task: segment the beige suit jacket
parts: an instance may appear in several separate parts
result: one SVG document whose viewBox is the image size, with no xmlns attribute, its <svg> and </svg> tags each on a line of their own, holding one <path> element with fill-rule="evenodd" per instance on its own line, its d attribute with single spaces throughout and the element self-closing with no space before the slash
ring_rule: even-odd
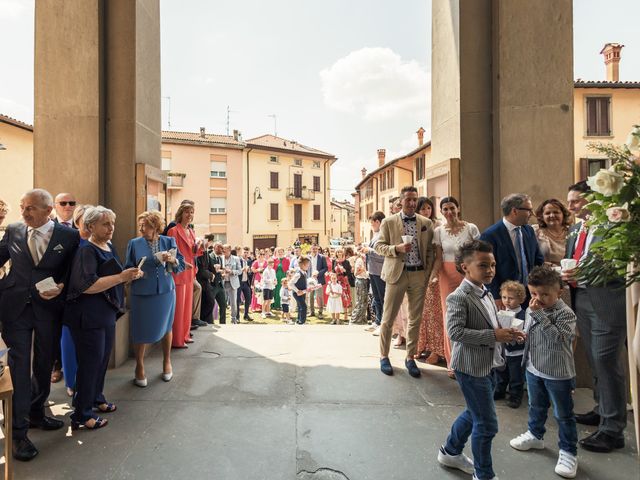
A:
<svg viewBox="0 0 640 480">
<path fill-rule="evenodd" d="M 396 252 L 395 245 L 403 243 L 401 238 L 404 233 L 404 226 L 399 212 L 382 220 L 380 230 L 380 234 L 374 248 L 377 253 L 385 257 L 381 275 L 381 279 L 387 283 L 393 284 L 397 283 L 404 269 L 406 253 Z M 431 220 L 423 216 L 416 214 L 416 229 L 419 252 L 424 268 L 424 274 L 428 279 L 432 270 L 435 258 L 435 248 L 433 244 L 433 224 Z"/>
</svg>

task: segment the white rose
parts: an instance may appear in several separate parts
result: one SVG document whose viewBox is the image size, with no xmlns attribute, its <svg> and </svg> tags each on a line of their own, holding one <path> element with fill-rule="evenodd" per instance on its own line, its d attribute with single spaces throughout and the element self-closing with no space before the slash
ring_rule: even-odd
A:
<svg viewBox="0 0 640 480">
<path fill-rule="evenodd" d="M 606 212 L 608 218 L 610 222 L 615 223 L 626 222 L 630 221 L 630 213 L 628 209 L 628 203 L 626 203 L 620 207 L 612 207 L 607 209 Z"/>
<path fill-rule="evenodd" d="M 640 153 L 640 126 L 636 125 L 629 135 L 627 139 L 626 144 L 629 149 L 632 153 L 636 154 Z"/>
<path fill-rule="evenodd" d="M 607 196 L 611 196 L 619 193 L 624 184 L 624 177 L 620 174 L 614 171 L 602 169 L 593 176 L 587 178 L 587 183 L 592 190 Z"/>
</svg>

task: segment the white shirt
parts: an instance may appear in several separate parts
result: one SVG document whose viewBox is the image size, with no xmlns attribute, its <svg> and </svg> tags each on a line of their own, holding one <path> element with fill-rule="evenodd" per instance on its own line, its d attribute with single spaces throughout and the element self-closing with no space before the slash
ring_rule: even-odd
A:
<svg viewBox="0 0 640 480">
<path fill-rule="evenodd" d="M 58 223 L 64 226 L 66 226 L 70 228 L 73 228 L 73 221 L 71 218 L 69 221 L 65 221 L 60 218 L 61 217 L 56 216 Z"/>
<path fill-rule="evenodd" d="M 461 230 L 455 235 L 451 234 L 446 228 L 445 225 L 438 226 L 434 231 L 434 236 L 433 243 L 441 247 L 443 252 L 443 262 L 455 262 L 455 255 L 460 246 L 468 241 L 477 239 L 481 236 L 478 228 L 474 223 L 465 222 L 465 224 Z"/>
<path fill-rule="evenodd" d="M 519 227 L 515 225 L 510 222 L 505 218 L 503 218 L 503 223 L 507 229 L 512 242 L 512 244 L 517 256 L 519 256 L 519 254 L 516 241 L 517 236 L 517 232 L 514 230 Z"/>
<path fill-rule="evenodd" d="M 315 256 L 311 256 L 311 272 L 313 272 L 318 271 L 317 266 L 318 261 L 318 257 L 317 255 Z"/>
<path fill-rule="evenodd" d="M 263 289 L 267 289 L 271 290 L 275 289 L 276 283 L 277 283 L 274 269 L 267 266 L 262 274 L 261 280 L 263 285 Z"/>
<path fill-rule="evenodd" d="M 38 232 L 38 249 L 40 253 L 40 258 L 42 258 L 48 247 L 48 245 L 52 237 L 55 224 L 52 219 L 47 222 L 38 228 L 28 227 L 27 232 L 28 235 L 27 242 L 32 234 L 32 231 L 35 230 Z"/>
</svg>

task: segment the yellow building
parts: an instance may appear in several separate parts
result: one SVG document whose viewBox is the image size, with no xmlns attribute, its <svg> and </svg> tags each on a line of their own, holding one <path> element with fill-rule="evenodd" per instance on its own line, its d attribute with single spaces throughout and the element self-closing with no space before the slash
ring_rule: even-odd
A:
<svg viewBox="0 0 640 480">
<path fill-rule="evenodd" d="M 580 79 L 575 82 L 574 97 L 574 121 L 575 159 L 574 172 L 576 180 L 584 180 L 588 176 L 595 174 L 599 169 L 610 167 L 610 160 L 589 149 L 588 145 L 595 142 L 612 143 L 618 145 L 624 143 L 633 126 L 640 123 L 640 82 L 620 82 L 619 77 L 619 64 L 623 45 L 608 42 L 601 52 L 604 57 L 606 72 L 606 81 L 585 81 Z"/>
<path fill-rule="evenodd" d="M 0 198 L 9 204 L 10 211 L 0 229 L 1 231 L 10 223 L 21 220 L 19 204 L 20 199 L 25 192 L 33 187 L 33 126 L 4 115 L 0 115 Z"/>
<path fill-rule="evenodd" d="M 243 193 L 244 214 L 243 229 L 243 244 L 259 248 L 290 245 L 296 241 L 328 245 L 330 230 L 330 167 L 337 160 L 334 155 L 306 146 L 296 142 L 271 135 L 264 135 L 246 141 L 244 164 Z"/>
<path fill-rule="evenodd" d="M 331 220 L 330 235 L 331 239 L 343 238 L 352 241 L 355 237 L 355 208 L 353 204 L 333 199 L 331 201 Z"/>
</svg>

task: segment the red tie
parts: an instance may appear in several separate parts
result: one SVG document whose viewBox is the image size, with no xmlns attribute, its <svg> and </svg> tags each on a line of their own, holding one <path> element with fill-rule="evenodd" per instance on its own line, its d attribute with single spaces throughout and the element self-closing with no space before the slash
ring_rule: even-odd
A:
<svg viewBox="0 0 640 480">
<path fill-rule="evenodd" d="M 587 236 L 587 229 L 583 227 L 579 233 L 578 238 L 574 252 L 572 258 L 578 261 L 580 260 L 584 252 Z"/>
</svg>

